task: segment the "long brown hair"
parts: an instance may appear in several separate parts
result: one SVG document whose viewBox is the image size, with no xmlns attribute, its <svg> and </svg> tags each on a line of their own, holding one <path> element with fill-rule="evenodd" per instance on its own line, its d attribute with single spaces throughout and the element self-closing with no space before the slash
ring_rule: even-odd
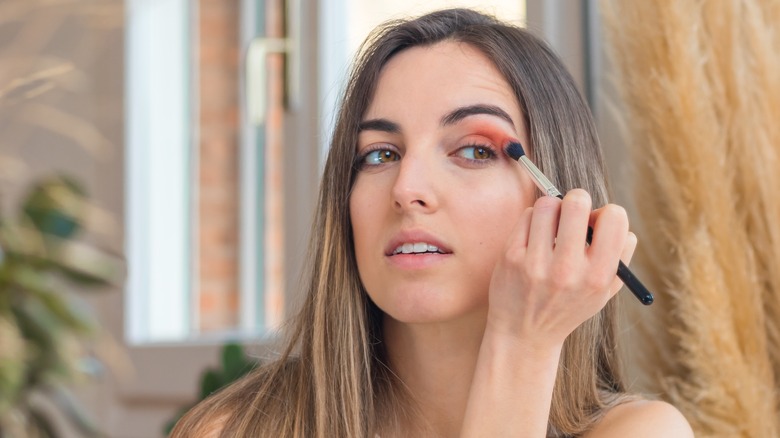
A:
<svg viewBox="0 0 780 438">
<path fill-rule="evenodd" d="M 177 426 L 172 437 L 201 435 L 218 423 L 222 437 L 371 437 L 379 430 L 392 430 L 412 409 L 400 383 L 386 365 L 381 324 L 382 313 L 367 297 L 358 276 L 351 233 L 349 198 L 356 172 L 354 164 L 359 123 L 371 101 L 381 69 L 396 54 L 408 47 L 430 45 L 447 39 L 473 45 L 491 59 L 513 89 L 524 115 L 534 161 L 563 190 L 579 187 L 589 191 L 596 207 L 605 204 L 608 197 L 601 154 L 590 112 L 565 68 L 545 43 L 524 30 L 467 9 L 452 9 L 434 12 L 412 20 L 389 22 L 375 31 L 361 49 L 343 97 L 321 185 L 310 250 L 305 300 L 292 326 L 287 344 L 280 357 L 195 407 Z M 553 396 L 548 435 L 558 437 L 580 435 L 598 421 L 607 408 L 619 402 L 624 389 L 615 362 L 615 304 L 613 299 L 601 312 L 571 333 L 564 346 Z"/>
</svg>

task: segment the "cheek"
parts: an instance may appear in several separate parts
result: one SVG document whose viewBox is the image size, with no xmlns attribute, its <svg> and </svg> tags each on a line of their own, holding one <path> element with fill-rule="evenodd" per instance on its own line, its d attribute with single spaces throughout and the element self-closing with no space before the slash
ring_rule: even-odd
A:
<svg viewBox="0 0 780 438">
<path fill-rule="evenodd" d="M 349 211 L 356 256 L 359 264 L 361 257 L 365 256 L 367 250 L 366 246 L 372 238 L 377 232 L 376 228 L 380 226 L 377 214 L 379 210 L 376 196 L 369 191 L 365 184 L 361 184 L 357 180 L 349 197 Z"/>
<path fill-rule="evenodd" d="M 512 237 L 523 211 L 533 205 L 532 193 L 526 193 L 517 186 L 517 191 L 506 190 L 492 191 L 488 194 L 477 197 L 468 210 L 463 212 L 464 218 L 459 226 L 462 230 L 464 236 L 468 236 L 469 244 L 473 249 L 474 256 L 480 259 L 479 263 L 490 270 L 506 248 L 507 243 Z"/>
<path fill-rule="evenodd" d="M 365 227 L 365 213 L 361 207 L 362 204 L 360 194 L 361 193 L 353 191 L 349 199 L 349 212 L 352 234 L 355 247 L 356 255 L 360 255 L 360 244 L 363 239 L 362 237 L 365 233 L 364 229 Z"/>
</svg>

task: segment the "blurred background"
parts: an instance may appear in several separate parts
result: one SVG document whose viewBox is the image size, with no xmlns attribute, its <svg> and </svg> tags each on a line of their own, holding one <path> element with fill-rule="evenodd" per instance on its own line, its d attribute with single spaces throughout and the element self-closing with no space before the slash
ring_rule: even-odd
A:
<svg viewBox="0 0 780 438">
<path fill-rule="evenodd" d="M 469 1 L 425 0 L 0 0 L 0 217 L 8 228 L 0 258 L 7 263 L 6 287 L 51 304 L 46 291 L 68 293 L 61 304 L 22 306 L 7 315 L 0 328 L 0 377 L 7 399 L 0 430 L 23 430 L 26 423 L 42 421 L 59 436 L 163 437 L 165 424 L 203 390 L 202 374 L 208 367 L 231 367 L 221 356 L 228 341 L 244 345 L 253 357 L 268 355 L 265 347 L 293 309 L 318 183 L 338 99 L 351 58 L 371 28 L 384 21 L 449 6 L 470 6 L 529 28 L 548 40 L 569 67 L 596 115 L 617 197 L 631 209 L 626 187 L 632 173 L 621 165 L 625 158 L 607 62 L 604 57 L 598 1 L 491 0 Z M 25 241 L 37 250 L 14 250 L 11 236 L 29 236 L 20 230 L 33 229 L 45 236 L 56 235 L 39 223 L 71 218 L 80 224 L 79 233 L 59 233 L 69 251 L 56 253 L 37 234 Z M 24 394 L 19 360 L 35 356 L 58 372 L 28 381 L 33 396 L 9 396 Z M 32 347 L 20 346 L 26 320 L 36 321 L 40 309 L 43 341 Z M 33 394 L 53 381 L 64 384 L 71 399 L 52 403 Z M 51 271 L 79 261 L 86 275 L 52 279 Z M 62 341 L 46 333 L 60 328 L 75 327 L 67 352 L 58 350 Z M 43 205 L 44 219 L 30 222 L 35 205 Z M 24 282 L 28 273 L 45 284 L 37 289 Z M 82 331 L 63 305 L 86 321 Z M 57 350 L 56 359 L 41 356 L 46 349 Z M 90 416 L 95 430 L 81 420 Z"/>
</svg>

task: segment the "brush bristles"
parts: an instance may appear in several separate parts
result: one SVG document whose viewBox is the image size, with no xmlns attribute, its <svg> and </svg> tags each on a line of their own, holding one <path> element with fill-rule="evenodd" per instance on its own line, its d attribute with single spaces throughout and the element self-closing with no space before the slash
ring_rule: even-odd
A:
<svg viewBox="0 0 780 438">
<path fill-rule="evenodd" d="M 519 160 L 525 154 L 524 150 L 522 146 L 519 142 L 510 142 L 505 149 L 508 156 L 515 160 Z"/>
</svg>

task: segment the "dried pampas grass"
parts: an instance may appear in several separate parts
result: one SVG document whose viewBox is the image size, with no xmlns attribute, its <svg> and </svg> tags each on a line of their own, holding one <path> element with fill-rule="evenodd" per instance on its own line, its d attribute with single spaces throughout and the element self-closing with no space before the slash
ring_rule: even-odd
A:
<svg viewBox="0 0 780 438">
<path fill-rule="evenodd" d="M 656 388 L 685 414 L 700 437 L 776 437 L 780 432 L 778 409 L 778 384 L 780 377 L 780 126 L 780 1 L 746 0 L 735 2 L 682 0 L 646 1 L 603 0 L 602 4 L 611 53 L 626 111 L 633 161 L 637 170 L 636 197 L 641 223 L 644 268 L 654 277 L 659 307 L 652 311 L 660 318 L 653 330 L 668 330 L 669 338 L 654 362 Z"/>
</svg>

